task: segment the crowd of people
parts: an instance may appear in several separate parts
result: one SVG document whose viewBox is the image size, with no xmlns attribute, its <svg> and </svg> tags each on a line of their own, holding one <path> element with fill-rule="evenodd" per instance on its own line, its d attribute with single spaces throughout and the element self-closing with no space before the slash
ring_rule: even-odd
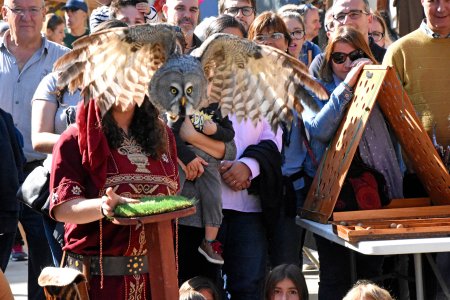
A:
<svg viewBox="0 0 450 300">
<path fill-rule="evenodd" d="M 0 299 L 13 299 L 3 275 L 19 237 L 18 222 L 22 225 L 28 244 L 28 299 L 46 299 L 37 279 L 43 268 L 50 265 L 75 267 L 87 274 L 90 299 L 151 299 L 151 288 L 147 264 L 131 275 L 126 266 L 128 256 L 147 261 L 144 226 L 118 226 L 108 221 L 118 203 L 136 203 L 143 195 L 180 195 L 198 199 L 196 213 L 177 221 L 177 263 L 180 299 L 308 299 L 308 289 L 301 269 L 305 233 L 295 222 L 324 156 L 354 94 L 355 85 L 365 65 L 381 64 L 393 66 L 419 117 L 434 143 L 448 159 L 450 151 L 450 117 L 448 95 L 450 91 L 450 5 L 448 1 L 421 1 L 425 18 L 418 29 L 399 39 L 392 35 L 383 13 L 371 11 L 368 0 L 335 0 L 327 12 L 307 1 L 292 1 L 275 11 L 258 11 L 257 0 L 218 0 L 219 15 L 199 23 L 199 0 L 166 0 L 162 6 L 152 6 L 145 0 L 104 0 L 91 14 L 84 0 L 68 0 L 63 7 L 64 18 L 54 13 L 46 14 L 44 0 L 3 0 L 0 46 L 0 148 L 3 159 L 0 165 Z M 263 117 L 255 124 L 249 120 L 238 122 L 237 115 L 222 116 L 218 105 L 210 105 L 197 115 L 181 118 L 173 123 L 164 121 L 159 111 L 146 96 L 140 106 L 115 104 L 102 116 L 94 98 L 84 105 L 79 92 L 72 94 L 57 85 L 59 73 L 53 71 L 54 62 L 71 50 L 74 42 L 82 37 L 106 28 L 165 22 L 179 27 L 185 38 L 185 54 L 193 52 L 212 34 L 225 33 L 282 51 L 304 63 L 313 77 L 327 90 L 329 97 L 326 101 L 314 99 L 319 111 L 305 109 L 301 116 L 295 111 L 293 122 L 274 130 Z M 357 193 L 361 181 L 350 180 L 338 199 L 335 210 L 380 209 L 392 199 L 426 195 L 380 108 L 375 104 L 350 167 L 356 174 L 363 167 L 371 195 L 370 201 Z M 351 250 L 319 236 L 314 236 L 320 262 L 319 300 L 393 299 L 389 292 L 379 287 L 383 282 L 369 282 L 383 275 L 384 257 L 357 256 L 356 283 L 350 272 Z M 16 192 L 26 177 L 38 166 L 44 166 L 50 173 L 49 212 L 42 214 L 17 201 Z M 442 253 L 436 257 L 445 280 L 450 281 L 450 254 Z M 322 28 L 328 40 L 323 46 L 318 43 Z M 430 295 L 437 298 L 440 291 L 431 286 Z"/>
</svg>

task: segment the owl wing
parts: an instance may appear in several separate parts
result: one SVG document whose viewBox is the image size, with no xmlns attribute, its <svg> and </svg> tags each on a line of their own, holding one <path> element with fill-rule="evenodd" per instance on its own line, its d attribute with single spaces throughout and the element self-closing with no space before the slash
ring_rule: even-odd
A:
<svg viewBox="0 0 450 300">
<path fill-rule="evenodd" d="M 181 33 L 176 27 L 165 24 L 148 24 L 129 27 L 114 28 L 103 30 L 77 40 L 72 51 L 61 57 L 55 64 L 55 70 L 60 72 L 58 86 L 68 85 L 70 92 L 81 87 L 85 101 L 95 97 L 103 115 L 114 104 L 119 104 L 125 107 L 132 101 L 140 105 L 148 91 L 148 85 L 153 75 L 160 66 L 164 64 L 170 55 L 178 51 L 177 41 L 181 42 L 182 37 Z"/>
<path fill-rule="evenodd" d="M 287 125 L 292 123 L 294 109 L 300 114 L 303 109 L 303 103 L 316 111 L 317 105 L 307 90 L 311 91 L 321 99 L 327 99 L 328 95 L 323 86 L 312 78 L 309 74 L 306 66 L 297 59 L 275 48 L 254 43 L 250 41 L 226 34 L 216 34 L 207 39 L 193 54 L 200 59 L 207 78 L 211 85 L 208 99 L 203 101 L 200 105 L 205 106 L 212 102 L 220 102 L 221 111 L 224 116 L 230 113 L 235 113 L 239 122 L 244 118 L 249 118 L 255 123 L 262 117 L 266 118 L 275 130 L 280 121 L 286 121 Z"/>
</svg>

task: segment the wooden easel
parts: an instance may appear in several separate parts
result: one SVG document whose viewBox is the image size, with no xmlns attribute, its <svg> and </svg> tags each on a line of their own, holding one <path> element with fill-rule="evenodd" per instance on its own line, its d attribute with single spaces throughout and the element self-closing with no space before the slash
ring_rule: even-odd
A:
<svg viewBox="0 0 450 300">
<path fill-rule="evenodd" d="M 387 121 L 391 126 L 407 157 L 430 196 L 431 204 L 442 206 L 428 209 L 424 207 L 414 209 L 408 208 L 396 208 L 394 216 L 408 217 L 408 211 L 419 214 L 421 218 L 434 217 L 450 217 L 450 176 L 416 114 L 414 109 L 393 68 L 384 66 L 365 66 L 356 86 L 355 94 L 336 134 L 319 167 L 306 200 L 302 213 L 302 217 L 322 223 L 327 223 L 331 216 L 346 175 L 375 102 L 378 103 Z M 365 212 L 369 219 L 375 215 L 366 211 L 342 212 L 348 215 Z M 383 216 L 383 211 L 378 213 Z M 414 218 L 419 216 L 409 215 Z"/>
</svg>

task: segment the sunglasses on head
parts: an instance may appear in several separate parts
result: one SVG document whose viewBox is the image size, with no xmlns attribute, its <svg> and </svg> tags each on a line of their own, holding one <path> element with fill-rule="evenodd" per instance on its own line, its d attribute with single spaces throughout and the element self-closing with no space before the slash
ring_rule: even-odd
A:
<svg viewBox="0 0 450 300">
<path fill-rule="evenodd" d="M 335 52 L 331 54 L 331 57 L 334 63 L 339 64 L 343 64 L 346 60 L 348 56 L 349 58 L 352 62 L 356 60 L 364 57 L 364 53 L 362 50 L 358 49 L 346 54 L 348 53 L 339 52 Z"/>
</svg>

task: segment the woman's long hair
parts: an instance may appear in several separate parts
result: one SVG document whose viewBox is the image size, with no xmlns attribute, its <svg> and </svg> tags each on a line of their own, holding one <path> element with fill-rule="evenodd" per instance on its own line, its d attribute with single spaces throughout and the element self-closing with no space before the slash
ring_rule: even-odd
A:
<svg viewBox="0 0 450 300">
<path fill-rule="evenodd" d="M 129 135 L 135 139 L 138 144 L 142 147 L 143 151 L 154 159 L 157 160 L 161 158 L 161 155 L 167 152 L 167 136 L 166 127 L 162 120 L 159 117 L 159 111 L 149 100 L 147 96 L 146 96 L 141 106 L 136 106 L 131 124 L 130 125 Z M 110 148 L 116 149 L 122 145 L 124 138 L 124 134 L 117 124 L 112 115 L 111 108 L 105 115 L 102 120 L 102 129 L 108 141 Z"/>
<path fill-rule="evenodd" d="M 276 285 L 281 281 L 285 279 L 291 280 L 294 284 L 299 294 L 300 300 L 308 300 L 309 295 L 305 278 L 301 270 L 297 265 L 291 264 L 283 264 L 274 268 L 270 273 L 267 278 L 265 285 L 265 300 L 270 300 L 275 290 Z"/>
<path fill-rule="evenodd" d="M 350 45 L 356 49 L 361 49 L 364 53 L 366 58 L 369 58 L 374 64 L 378 64 L 370 49 L 366 40 L 360 32 L 353 28 L 349 26 L 342 26 L 337 28 L 331 38 L 331 39 L 326 47 L 324 54 L 324 61 L 319 71 L 319 78 L 327 82 L 333 82 L 333 73 L 331 65 L 332 64 L 331 57 L 335 47 L 336 43 L 340 42 L 345 43 Z"/>
<path fill-rule="evenodd" d="M 384 48 L 386 48 L 392 44 L 393 42 L 393 41 L 390 34 L 391 34 L 385 20 L 380 13 L 380 12 L 377 11 L 372 14 L 374 19 L 375 19 L 380 23 L 382 27 L 384 32 L 383 31 L 385 42 Z"/>
</svg>

